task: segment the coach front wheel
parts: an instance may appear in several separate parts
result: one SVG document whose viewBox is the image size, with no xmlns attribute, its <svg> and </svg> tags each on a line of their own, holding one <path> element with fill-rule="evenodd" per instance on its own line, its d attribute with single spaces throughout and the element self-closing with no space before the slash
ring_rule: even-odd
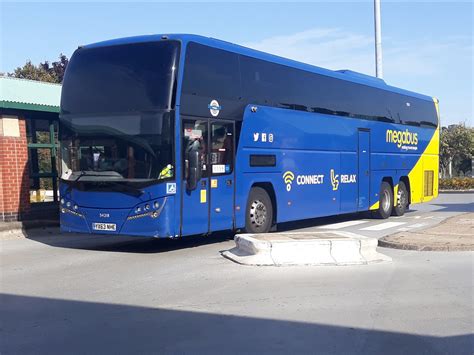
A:
<svg viewBox="0 0 474 355">
<path fill-rule="evenodd" d="M 393 193 L 392 188 L 390 184 L 384 181 L 381 185 L 380 195 L 379 200 L 379 208 L 371 213 L 375 218 L 384 219 L 388 218 L 391 215 L 393 206 Z"/>
<path fill-rule="evenodd" d="M 246 208 L 246 222 L 245 231 L 248 233 L 267 233 L 270 229 L 273 223 L 273 208 L 271 200 L 265 189 L 258 187 L 253 187 L 250 192 Z"/>
</svg>

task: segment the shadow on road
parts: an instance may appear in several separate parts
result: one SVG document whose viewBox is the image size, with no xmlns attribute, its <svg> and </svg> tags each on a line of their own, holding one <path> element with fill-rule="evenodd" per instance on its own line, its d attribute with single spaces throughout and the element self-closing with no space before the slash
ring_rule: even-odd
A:
<svg viewBox="0 0 474 355">
<path fill-rule="evenodd" d="M 442 207 L 431 212 L 474 212 L 474 202 L 469 202 L 471 203 L 457 203 L 449 204 L 450 203 L 439 204 L 435 203 L 431 205 L 433 206 L 438 207 Z"/>
<path fill-rule="evenodd" d="M 370 213 L 368 212 L 362 212 L 360 213 L 355 213 L 333 216 L 316 218 L 278 224 L 278 232 L 284 232 L 296 229 L 299 229 L 315 227 L 336 223 L 367 218 L 371 218 Z"/>
<path fill-rule="evenodd" d="M 230 232 L 220 232 L 214 233 L 209 236 L 190 236 L 177 239 L 163 239 L 102 235 L 74 234 L 59 234 L 59 231 L 56 229 L 47 233 L 40 233 L 36 230 L 30 231 L 26 230 L 25 233 L 29 239 L 55 247 L 103 251 L 133 253 L 158 253 L 181 249 L 192 248 L 213 243 L 221 243 L 233 238 L 236 233 Z M 361 219 L 371 218 L 369 212 L 362 212 L 335 216 L 310 219 L 293 222 L 282 223 L 278 224 L 278 232 L 284 232 L 322 226 L 329 224 Z M 474 211 L 474 202 L 466 203 L 434 203 L 429 205 L 435 209 L 429 211 L 417 210 L 417 205 L 412 209 L 406 212 L 406 216 L 421 213 L 456 212 L 470 212 Z"/>
<path fill-rule="evenodd" d="M 235 232 L 229 231 L 216 232 L 206 236 L 199 235 L 195 236 L 188 236 L 176 239 L 157 238 L 104 235 L 97 235 L 73 233 L 60 233 L 58 228 L 48 230 L 43 233 L 38 233 L 38 230 L 25 230 L 24 233 L 28 239 L 55 247 L 64 248 L 90 250 L 112 252 L 137 253 L 159 253 L 182 249 L 192 248 L 215 243 L 221 243 L 233 239 Z M 357 214 L 351 214 L 318 218 L 278 224 L 278 232 L 285 232 L 290 230 L 314 227 L 356 219 L 367 218 L 367 213 L 359 213 Z"/>
<path fill-rule="evenodd" d="M 200 354 L 221 353 L 261 354 L 265 353 L 306 354 L 312 353 L 337 354 L 471 354 L 473 347 L 473 336 L 469 334 L 442 337 L 311 323 L 257 318 L 145 307 L 1 294 L 0 298 L 1 338 L 0 353 L 7 354 L 117 353 L 187 353 Z"/>
<path fill-rule="evenodd" d="M 214 233 L 208 236 L 192 236 L 175 239 L 136 237 L 106 235 L 74 234 L 64 233 L 60 234 L 59 229 L 55 228 L 47 233 L 38 234 L 37 231 L 26 231 L 27 238 L 35 241 L 55 247 L 110 252 L 137 253 L 159 253 L 182 249 L 193 248 L 209 244 L 225 242 L 233 238 L 234 234 L 230 232 L 224 232 Z"/>
</svg>

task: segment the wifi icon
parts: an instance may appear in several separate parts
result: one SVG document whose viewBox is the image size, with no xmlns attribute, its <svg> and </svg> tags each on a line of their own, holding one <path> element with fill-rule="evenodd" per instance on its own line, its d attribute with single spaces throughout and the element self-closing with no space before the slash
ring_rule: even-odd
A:
<svg viewBox="0 0 474 355">
<path fill-rule="evenodd" d="M 294 179 L 294 175 L 291 171 L 287 171 L 283 174 L 283 178 L 285 185 L 286 183 L 286 188 L 288 192 L 291 191 L 292 183 Z"/>
</svg>

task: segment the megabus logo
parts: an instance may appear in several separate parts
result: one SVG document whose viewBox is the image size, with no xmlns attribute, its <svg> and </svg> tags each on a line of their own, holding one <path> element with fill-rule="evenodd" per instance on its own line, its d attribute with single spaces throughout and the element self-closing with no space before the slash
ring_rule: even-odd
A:
<svg viewBox="0 0 474 355">
<path fill-rule="evenodd" d="M 386 142 L 396 144 L 398 148 L 400 148 L 403 150 L 417 150 L 418 140 L 418 133 L 410 132 L 407 128 L 405 131 L 393 130 L 386 130 Z"/>
</svg>

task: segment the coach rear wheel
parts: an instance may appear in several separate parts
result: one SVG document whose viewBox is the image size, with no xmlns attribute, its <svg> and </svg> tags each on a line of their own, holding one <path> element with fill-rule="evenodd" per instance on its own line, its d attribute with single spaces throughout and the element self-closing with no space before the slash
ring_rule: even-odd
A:
<svg viewBox="0 0 474 355">
<path fill-rule="evenodd" d="M 267 192 L 263 188 L 255 187 L 251 189 L 246 209 L 246 225 L 245 229 L 247 233 L 265 233 L 269 231 L 273 222 L 273 208 L 271 200 Z"/>
<path fill-rule="evenodd" d="M 396 204 L 392 211 L 392 215 L 397 216 L 403 216 L 405 212 L 408 208 L 409 201 L 408 196 L 408 192 L 406 187 L 404 183 L 400 182 L 398 186 L 397 199 Z"/>
<path fill-rule="evenodd" d="M 379 206 L 378 210 L 373 211 L 373 215 L 375 218 L 384 219 L 388 218 L 391 215 L 393 206 L 393 193 L 392 188 L 390 184 L 386 182 L 382 182 L 380 193 Z"/>
</svg>

